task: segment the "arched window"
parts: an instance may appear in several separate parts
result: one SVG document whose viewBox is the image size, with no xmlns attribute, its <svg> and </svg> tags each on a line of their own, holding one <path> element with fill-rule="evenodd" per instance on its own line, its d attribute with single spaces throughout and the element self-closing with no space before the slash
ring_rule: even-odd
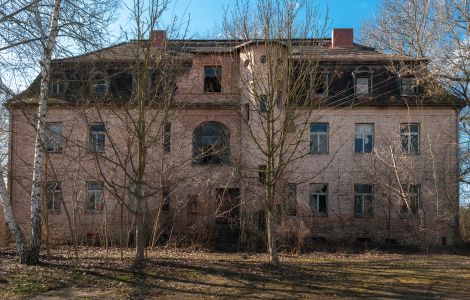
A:
<svg viewBox="0 0 470 300">
<path fill-rule="evenodd" d="M 199 125 L 193 132 L 193 163 L 198 164 L 224 164 L 229 163 L 230 149 L 230 134 L 228 128 L 224 125 L 218 122 L 207 122 Z"/>
</svg>

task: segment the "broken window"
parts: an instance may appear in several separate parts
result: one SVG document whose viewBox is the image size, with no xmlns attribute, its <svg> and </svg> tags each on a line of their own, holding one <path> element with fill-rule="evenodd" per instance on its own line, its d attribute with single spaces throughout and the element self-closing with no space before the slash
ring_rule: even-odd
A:
<svg viewBox="0 0 470 300">
<path fill-rule="evenodd" d="M 419 154 L 420 150 L 420 128 L 419 124 L 415 123 L 402 123 L 400 127 L 400 135 L 402 150 L 406 153 L 415 154 Z"/>
<path fill-rule="evenodd" d="M 61 188 L 59 182 L 55 181 L 47 181 L 46 184 L 46 198 L 48 210 L 54 213 L 60 213 L 62 200 L 62 193 Z"/>
<path fill-rule="evenodd" d="M 92 92 L 96 95 L 100 95 L 102 96 L 107 94 L 109 85 L 108 81 L 103 79 L 97 79 L 92 86 Z"/>
<path fill-rule="evenodd" d="M 328 213 L 328 185 L 323 183 L 313 183 L 315 184 L 310 184 L 309 189 L 310 187 L 309 198 L 309 202 L 311 210 L 314 214 L 327 215 Z"/>
<path fill-rule="evenodd" d="M 286 211 L 289 216 L 296 216 L 297 212 L 297 184 L 293 183 L 288 183 L 287 188 L 287 194 Z"/>
<path fill-rule="evenodd" d="M 221 92 L 221 80 L 222 70 L 221 66 L 205 66 L 204 69 L 204 92 Z"/>
<path fill-rule="evenodd" d="M 373 188 L 371 184 L 355 184 L 354 187 L 355 210 L 355 216 L 373 216 Z"/>
<path fill-rule="evenodd" d="M 355 152 L 358 153 L 371 153 L 373 148 L 374 126 L 374 124 L 356 124 L 355 131 Z"/>
<path fill-rule="evenodd" d="M 103 202 L 103 182 L 93 181 L 91 182 L 87 182 L 87 189 L 86 208 L 89 210 L 94 211 L 98 211 L 103 210 L 104 207 Z"/>
<path fill-rule="evenodd" d="M 315 154 L 327 154 L 328 152 L 328 133 L 329 127 L 328 123 L 313 123 L 311 124 L 310 125 L 310 153 Z"/>
<path fill-rule="evenodd" d="M 230 140 L 228 128 L 223 124 L 216 122 L 208 122 L 200 124 L 194 131 L 193 140 L 193 163 L 198 164 L 225 164 L 229 163 L 230 153 Z"/>
<path fill-rule="evenodd" d="M 404 96 L 413 96 L 417 94 L 417 88 L 416 79 L 412 77 L 402 77 L 401 80 L 401 95 Z"/>
<path fill-rule="evenodd" d="M 402 187 L 405 193 L 405 198 L 402 203 L 401 209 L 401 213 L 405 213 L 405 214 L 410 212 L 414 214 L 418 213 L 421 205 L 420 194 L 420 186 L 418 185 L 405 185 Z"/>
<path fill-rule="evenodd" d="M 46 151 L 49 152 L 62 152 L 64 148 L 64 139 L 62 134 L 63 128 L 63 124 L 61 123 L 47 123 L 46 126 Z"/>
<path fill-rule="evenodd" d="M 103 123 L 95 123 L 97 124 L 92 124 L 90 127 L 89 140 L 89 150 L 93 152 L 104 152 L 105 148 L 105 135 L 106 131 L 105 126 Z"/>
</svg>

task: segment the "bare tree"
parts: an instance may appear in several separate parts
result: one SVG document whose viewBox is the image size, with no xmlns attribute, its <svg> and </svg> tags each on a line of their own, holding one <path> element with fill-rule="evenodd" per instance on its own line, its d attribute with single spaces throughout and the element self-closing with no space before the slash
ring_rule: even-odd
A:
<svg viewBox="0 0 470 300">
<path fill-rule="evenodd" d="M 16 224 L 11 211 L 10 197 L 4 188 L 1 197 L 2 204 L 9 227 L 16 239 L 21 262 L 29 264 L 37 264 L 39 260 L 39 253 L 41 245 L 41 212 L 40 201 L 42 174 L 42 169 L 44 153 L 45 124 L 48 90 L 50 81 L 51 61 L 58 44 L 64 49 L 72 46 L 89 45 L 90 32 L 96 34 L 107 25 L 106 10 L 106 1 L 104 6 L 99 6 L 94 10 L 90 10 L 86 1 L 72 2 L 56 0 L 49 2 L 36 1 L 26 2 L 20 1 L 16 3 L 2 3 L 0 6 L 5 7 L 0 24 L 3 35 L 1 39 L 2 51 L 7 53 L 5 57 L 17 57 L 16 66 L 28 65 L 24 59 L 41 56 L 39 67 L 40 73 L 40 85 L 34 156 L 34 162 L 31 195 L 31 225 L 32 229 L 31 240 L 27 245 L 23 234 Z M 13 88 L 3 89 L 9 93 L 14 90 Z M 60 32 L 64 33 L 64 38 L 61 42 Z M 1 177 L 3 187 L 5 180 Z"/>
<path fill-rule="evenodd" d="M 247 191 L 246 198 L 258 198 L 262 201 L 267 233 L 267 246 L 272 264 L 279 264 L 278 249 L 278 232 L 277 225 L 279 217 L 280 201 L 285 195 L 286 185 L 286 177 L 296 169 L 303 157 L 323 146 L 309 144 L 310 121 L 316 117 L 315 109 L 325 100 L 326 77 L 322 76 L 322 70 L 317 56 L 320 49 L 326 45 L 312 37 L 325 36 L 328 17 L 320 14 L 318 8 L 307 1 L 260 0 L 253 3 L 246 1 L 237 1 L 232 12 L 226 14 L 224 21 L 224 30 L 228 37 L 247 41 L 240 49 L 240 60 L 245 67 L 240 75 L 240 93 L 246 101 L 239 107 L 239 112 L 242 117 L 242 134 L 246 141 L 244 149 L 246 160 L 241 162 L 243 181 L 260 181 L 263 189 Z M 308 47 L 310 51 L 302 51 Z"/>
</svg>

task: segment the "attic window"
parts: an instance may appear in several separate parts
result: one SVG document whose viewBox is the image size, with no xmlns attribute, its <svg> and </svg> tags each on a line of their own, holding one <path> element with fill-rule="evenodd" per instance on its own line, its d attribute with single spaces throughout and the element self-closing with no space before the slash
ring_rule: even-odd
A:
<svg viewBox="0 0 470 300">
<path fill-rule="evenodd" d="M 205 66 L 204 69 L 204 92 L 221 92 L 221 80 L 222 70 L 221 66 Z"/>
<path fill-rule="evenodd" d="M 417 93 L 417 88 L 416 79 L 412 77 L 402 77 L 401 80 L 401 95 L 404 96 L 415 96 Z"/>
<path fill-rule="evenodd" d="M 49 94 L 52 95 L 63 95 L 65 92 L 65 83 L 63 80 L 56 78 L 52 79 L 51 80 L 50 86 L 49 89 Z"/>
<path fill-rule="evenodd" d="M 98 79 L 93 85 L 92 90 L 95 95 L 105 95 L 107 94 L 109 85 L 107 81 L 103 79 Z"/>
<path fill-rule="evenodd" d="M 366 66 L 359 66 L 361 67 L 357 67 L 353 73 L 354 81 L 355 92 L 356 96 L 368 96 L 372 95 L 372 77 L 374 72 L 373 71 L 370 67 Z"/>
</svg>

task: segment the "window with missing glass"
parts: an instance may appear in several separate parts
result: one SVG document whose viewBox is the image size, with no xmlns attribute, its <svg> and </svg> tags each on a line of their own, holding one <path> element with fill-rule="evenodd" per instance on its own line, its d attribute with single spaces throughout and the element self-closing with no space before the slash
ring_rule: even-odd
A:
<svg viewBox="0 0 470 300">
<path fill-rule="evenodd" d="M 405 193 L 405 197 L 406 198 L 402 199 L 401 212 L 403 214 L 411 213 L 414 214 L 418 214 L 419 211 L 421 207 L 420 190 L 420 185 L 403 185 L 402 187 Z"/>
<path fill-rule="evenodd" d="M 355 215 L 359 217 L 364 216 L 373 216 L 373 186 L 370 184 L 355 184 L 354 189 Z"/>
<path fill-rule="evenodd" d="M 228 164 L 230 160 L 230 134 L 228 128 L 220 122 L 207 122 L 201 124 L 194 130 L 193 137 L 193 164 Z"/>
<path fill-rule="evenodd" d="M 106 129 L 104 124 L 102 123 L 95 123 L 90 126 L 89 133 L 89 150 L 92 152 L 104 152 L 105 148 L 105 143 Z"/>
<path fill-rule="evenodd" d="M 92 182 L 87 182 L 87 187 L 86 208 L 90 211 L 99 211 L 103 210 L 104 206 L 103 201 L 103 194 L 104 186 L 102 182 L 96 181 L 90 181 Z"/>
<path fill-rule="evenodd" d="M 329 150 L 329 142 L 328 137 L 329 133 L 329 127 L 328 123 L 311 123 L 310 126 L 310 153 L 315 154 L 327 154 Z"/>
<path fill-rule="evenodd" d="M 221 83 L 222 74 L 222 70 L 221 66 L 205 66 L 204 69 L 204 92 L 221 92 L 222 88 Z"/>
<path fill-rule="evenodd" d="M 312 213 L 322 215 L 327 215 L 328 211 L 328 185 L 324 183 L 314 183 L 309 186 L 310 191 L 309 192 L 309 202 Z"/>
<path fill-rule="evenodd" d="M 417 86 L 416 79 L 412 77 L 402 77 L 400 80 L 401 91 L 401 95 L 404 96 L 413 96 L 417 95 Z"/>
<path fill-rule="evenodd" d="M 403 152 L 411 154 L 420 154 L 420 125 L 417 123 L 402 123 L 400 127 L 400 133 L 401 147 Z"/>
<path fill-rule="evenodd" d="M 61 187 L 59 182 L 55 181 L 46 181 L 46 197 L 47 207 L 50 212 L 56 213 L 60 213 L 62 200 L 62 192 Z"/>
<path fill-rule="evenodd" d="M 355 153 L 371 153 L 373 149 L 374 139 L 374 124 L 356 124 L 355 127 Z"/>
<path fill-rule="evenodd" d="M 63 123 L 47 123 L 46 126 L 46 151 L 49 152 L 62 152 L 64 148 L 63 127 Z"/>
</svg>

